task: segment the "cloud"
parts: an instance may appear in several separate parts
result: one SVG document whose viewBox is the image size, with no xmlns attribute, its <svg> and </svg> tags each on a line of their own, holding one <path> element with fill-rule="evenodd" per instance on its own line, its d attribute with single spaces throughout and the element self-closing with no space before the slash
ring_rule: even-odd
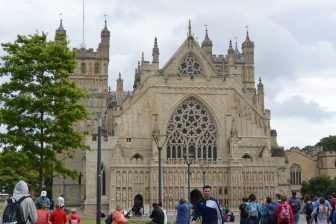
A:
<svg viewBox="0 0 336 224">
<path fill-rule="evenodd" d="M 291 96 L 292 97 L 281 102 L 274 101 L 270 102 L 270 105 L 272 113 L 272 117 L 279 119 L 298 118 L 306 119 L 313 123 L 317 123 L 327 119 L 334 118 L 335 116 L 335 111 L 329 111 L 322 107 L 317 103 L 313 101 L 306 102 L 302 96 L 298 95 Z"/>
</svg>

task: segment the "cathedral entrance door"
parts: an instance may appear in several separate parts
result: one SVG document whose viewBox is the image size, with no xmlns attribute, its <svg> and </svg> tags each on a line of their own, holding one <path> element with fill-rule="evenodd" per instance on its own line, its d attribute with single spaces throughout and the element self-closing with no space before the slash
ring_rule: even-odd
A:
<svg viewBox="0 0 336 224">
<path fill-rule="evenodd" d="M 134 205 L 132 210 L 136 216 L 140 216 L 143 215 L 143 197 L 139 194 L 137 194 L 134 198 Z"/>
<path fill-rule="evenodd" d="M 194 190 L 190 192 L 190 194 L 191 202 L 190 202 L 193 206 L 195 209 L 196 204 L 199 199 L 203 197 L 202 193 L 201 192 L 197 190 Z"/>
</svg>

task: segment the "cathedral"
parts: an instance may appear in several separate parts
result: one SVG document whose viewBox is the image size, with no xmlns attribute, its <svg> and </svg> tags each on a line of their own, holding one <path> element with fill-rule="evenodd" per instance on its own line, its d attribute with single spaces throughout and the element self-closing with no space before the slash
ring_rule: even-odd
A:
<svg viewBox="0 0 336 224">
<path fill-rule="evenodd" d="M 72 50 L 77 52 L 77 66 L 70 78 L 87 92 L 87 98 L 81 100 L 87 106 L 92 115 L 74 127 L 85 134 L 86 144 L 90 146 L 90 150 L 78 150 L 74 159 L 66 159 L 64 164 L 78 170 L 80 174 L 77 180 L 53 178 L 53 197 L 63 194 L 68 205 L 81 205 L 85 214 L 95 214 L 96 208 L 97 158 L 98 120 L 96 114 L 103 114 L 102 132 L 102 156 L 101 177 L 102 195 L 101 200 L 103 213 L 112 210 L 119 204 L 126 210 L 144 208 L 145 213 L 150 212 L 152 202 L 158 202 L 162 197 L 163 207 L 168 211 L 175 211 L 174 206 L 182 198 L 188 198 L 189 192 L 192 204 L 202 196 L 202 187 L 206 184 L 212 186 L 213 196 L 219 200 L 220 205 L 234 209 L 238 207 L 242 197 L 254 192 L 259 200 L 278 193 L 288 194 L 289 186 L 286 160 L 283 147 L 278 147 L 276 130 L 270 128 L 271 113 L 264 105 L 264 86 L 260 77 L 256 83 L 254 65 L 254 42 L 250 39 L 248 31 L 240 49 L 230 41 L 226 54 L 214 55 L 212 51 L 213 44 L 206 29 L 204 40 L 200 43 L 193 36 L 190 20 L 186 37 L 168 61 L 162 67 L 158 41 L 155 36 L 151 60 L 146 60 L 143 55 L 135 70 L 133 91 L 124 91 L 122 74 L 116 75 L 116 90 L 112 90 L 108 87 L 109 65 L 118 66 L 109 60 L 110 42 L 110 34 L 106 21 L 101 33 L 101 40 L 96 50 L 83 47 Z M 67 33 L 61 22 L 57 32 Z M 188 181 L 190 177 L 190 193 L 188 189 Z M 161 170 L 161 185 L 158 174 Z"/>
</svg>

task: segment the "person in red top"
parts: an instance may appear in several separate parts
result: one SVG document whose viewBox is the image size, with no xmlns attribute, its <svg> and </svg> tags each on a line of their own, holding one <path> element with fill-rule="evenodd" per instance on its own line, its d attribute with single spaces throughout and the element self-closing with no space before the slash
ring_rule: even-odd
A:
<svg viewBox="0 0 336 224">
<path fill-rule="evenodd" d="M 69 224 L 79 224 L 80 222 L 80 217 L 77 213 L 77 210 L 74 208 L 73 207 L 70 211 L 71 213 L 68 220 L 69 222 Z"/>
<path fill-rule="evenodd" d="M 67 222 L 66 212 L 62 209 L 60 204 L 58 203 L 56 203 L 56 208 L 51 214 L 49 218 L 49 221 L 53 224 L 66 224 Z"/>
<path fill-rule="evenodd" d="M 41 202 L 37 203 L 36 208 L 38 209 L 36 209 L 38 217 L 37 219 L 36 224 L 48 224 L 48 211 L 46 205 L 43 209 L 43 203 L 39 203 Z"/>
<path fill-rule="evenodd" d="M 285 196 L 281 196 L 281 201 L 277 208 L 276 213 L 277 219 L 277 223 L 280 224 L 289 224 L 294 222 L 294 218 L 291 206 L 287 203 L 286 198 Z"/>
<path fill-rule="evenodd" d="M 112 224 L 124 224 L 128 223 L 128 221 L 124 216 L 122 212 L 122 208 L 119 204 L 118 206 L 117 204 L 116 209 L 113 213 L 112 218 Z"/>
</svg>

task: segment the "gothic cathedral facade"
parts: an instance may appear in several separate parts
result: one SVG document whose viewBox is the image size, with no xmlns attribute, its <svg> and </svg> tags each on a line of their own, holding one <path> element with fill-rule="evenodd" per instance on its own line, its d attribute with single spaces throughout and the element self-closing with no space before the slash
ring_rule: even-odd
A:
<svg viewBox="0 0 336 224">
<path fill-rule="evenodd" d="M 151 61 L 146 61 L 143 55 L 135 71 L 133 91 L 127 93 L 123 88 L 123 81 L 121 75 L 117 78 L 117 91 L 111 91 L 108 86 L 108 65 L 116 66 L 109 59 L 110 33 L 106 25 L 101 32 L 101 41 L 96 51 L 84 48 L 77 49 L 77 68 L 71 77 L 78 85 L 87 91 L 87 98 L 82 100 L 93 114 L 88 119 L 78 124 L 76 128 L 86 133 L 86 143 L 91 147 L 90 151 L 78 150 L 75 159 L 65 161 L 66 165 L 76 168 L 81 174 L 77 180 L 54 178 L 53 196 L 64 194 L 68 205 L 82 205 L 86 214 L 94 214 L 96 209 L 97 157 L 97 124 L 96 113 L 104 111 L 102 138 L 102 212 L 114 209 L 118 203 L 125 209 L 138 208 L 144 205 L 145 210 L 150 208 L 152 203 L 159 201 L 159 170 L 158 147 L 162 147 L 162 188 L 163 208 L 173 212 L 175 203 L 181 198 L 188 198 L 188 176 L 186 159 L 190 160 L 190 196 L 193 203 L 201 196 L 203 184 L 210 184 L 213 189 L 213 196 L 217 198 L 222 206 L 237 208 L 243 196 L 253 193 L 260 199 L 278 192 L 287 194 L 289 189 L 287 167 L 283 148 L 277 145 L 276 132 L 270 128 L 270 110 L 265 109 L 264 100 L 264 87 L 261 79 L 255 84 L 254 63 L 254 44 L 247 34 L 240 50 L 230 42 L 226 55 L 212 55 L 213 45 L 206 30 L 205 39 L 200 45 L 192 34 L 190 22 L 187 37 L 165 65 L 160 67 L 158 42 L 155 37 Z M 65 32 L 62 23 L 56 32 Z"/>
</svg>

